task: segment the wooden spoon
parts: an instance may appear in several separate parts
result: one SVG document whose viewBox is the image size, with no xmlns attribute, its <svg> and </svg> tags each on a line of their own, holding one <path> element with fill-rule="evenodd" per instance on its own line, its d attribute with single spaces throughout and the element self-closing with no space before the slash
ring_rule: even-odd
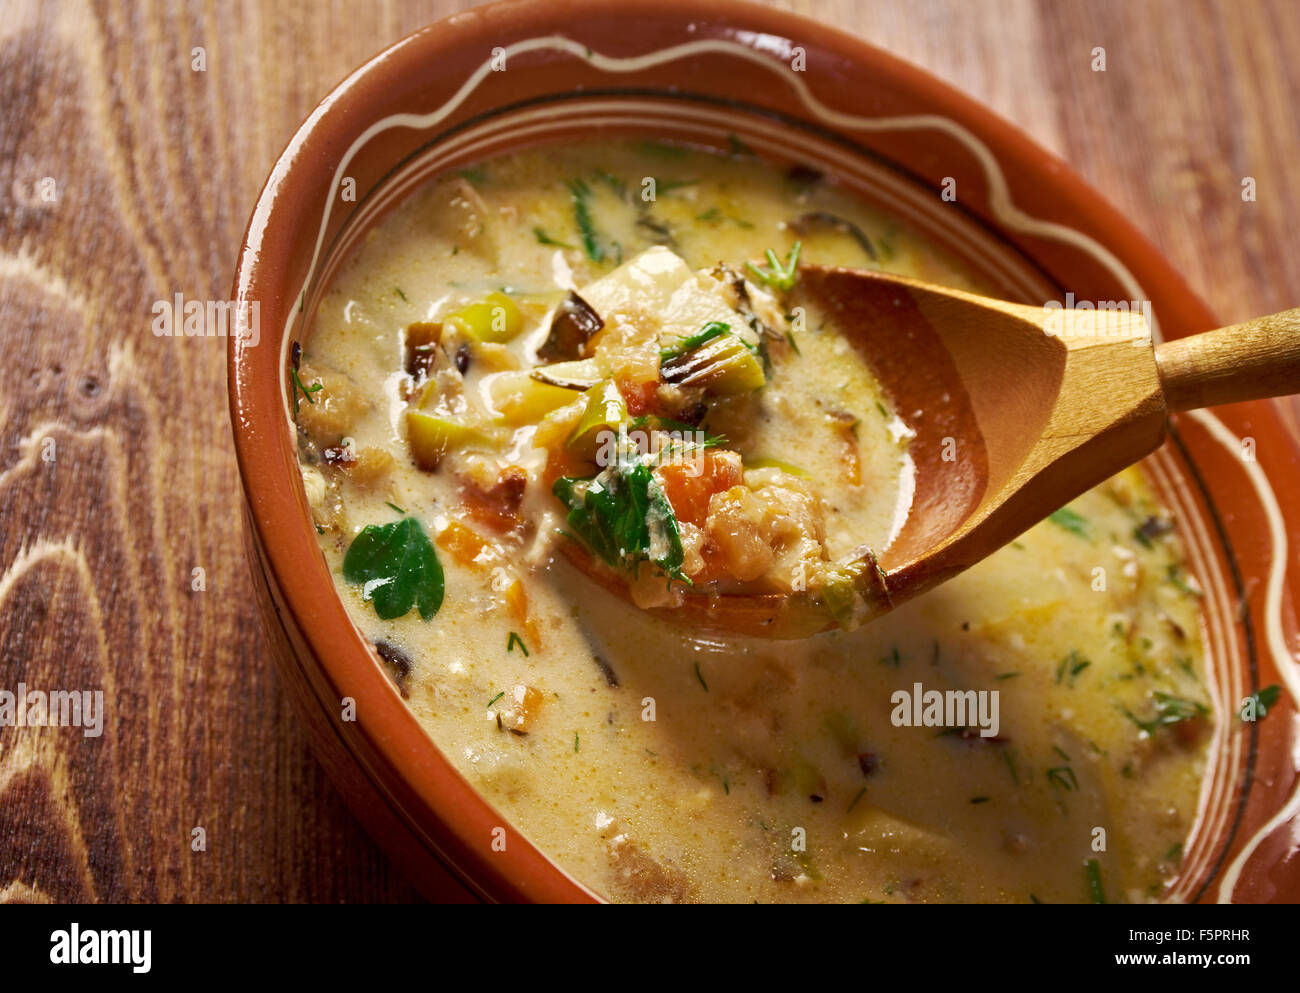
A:
<svg viewBox="0 0 1300 993">
<path fill-rule="evenodd" d="M 790 304 L 809 303 L 859 350 L 915 435 L 909 449 L 916 466 L 915 498 L 908 520 L 891 545 L 874 556 L 863 547 L 851 559 L 856 579 L 852 624 L 861 623 L 956 575 L 1006 544 L 1069 501 L 1157 448 L 1164 438 L 1168 412 L 1300 392 L 1300 308 L 1155 346 L 1142 312 L 1115 310 L 1070 311 L 1010 303 L 877 272 L 803 265 Z M 814 592 L 785 595 L 686 595 L 683 605 L 661 610 L 680 622 L 709 629 L 779 638 L 802 637 L 837 626 L 820 594 Z M 568 542 L 570 558 L 606 585 L 619 585 L 580 549 Z"/>
</svg>

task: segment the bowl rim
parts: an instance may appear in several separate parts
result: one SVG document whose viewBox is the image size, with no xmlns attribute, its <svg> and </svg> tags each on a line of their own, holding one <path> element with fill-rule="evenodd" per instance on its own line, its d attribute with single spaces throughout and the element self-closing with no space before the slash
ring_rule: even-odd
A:
<svg viewBox="0 0 1300 993">
<path fill-rule="evenodd" d="M 356 700 L 357 720 L 347 729 L 350 749 L 377 783 L 401 785 L 389 798 L 424 841 L 480 895 L 492 898 L 587 902 L 599 898 L 531 845 L 451 765 L 398 695 L 351 622 L 332 583 L 325 589 L 297 579 L 293 565 L 314 548 L 302 533 L 297 459 L 285 459 L 281 384 L 250 373 L 246 340 L 231 336 L 227 349 L 229 404 L 237 460 L 254 537 L 262 551 L 261 567 L 302 630 L 310 661 L 299 660 L 316 686 L 319 704 L 348 695 Z M 1071 216 L 1088 217 L 1088 232 L 1116 255 L 1153 299 L 1175 299 L 1181 308 L 1173 323 L 1194 330 L 1217 326 L 1213 314 L 1147 238 L 1067 164 L 996 113 L 930 73 L 841 30 L 785 11 L 734 0 L 627 0 L 619 6 L 622 17 L 676 23 L 682 39 L 697 38 L 696 24 L 734 40 L 736 30 L 800 40 L 841 56 L 857 72 L 869 71 L 887 77 L 936 113 L 960 124 L 991 152 L 1004 173 L 1040 177 L 1067 203 Z M 303 153 L 310 142 L 351 132 L 347 106 L 361 84 L 431 58 L 438 50 L 491 38 L 555 34 L 581 38 L 585 15 L 609 12 L 603 0 L 502 0 L 432 23 L 384 49 L 346 77 L 326 95 L 288 141 L 259 194 L 242 241 L 234 279 L 237 300 L 297 299 L 284 280 L 286 245 L 298 231 L 314 229 L 321 202 L 301 193 L 326 165 Z M 482 841 L 498 826 L 510 834 L 506 852 L 489 855 Z M 278 348 L 280 329 L 271 337 Z"/>
</svg>

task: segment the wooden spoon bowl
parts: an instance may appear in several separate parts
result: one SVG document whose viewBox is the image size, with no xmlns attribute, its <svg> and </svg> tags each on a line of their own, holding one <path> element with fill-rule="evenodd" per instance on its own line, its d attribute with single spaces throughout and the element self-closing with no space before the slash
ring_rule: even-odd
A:
<svg viewBox="0 0 1300 993">
<path fill-rule="evenodd" d="M 907 520 L 892 544 L 875 554 L 863 546 L 849 558 L 856 574 L 854 624 L 865 622 L 967 569 L 1079 495 L 1155 450 L 1165 437 L 1167 412 L 1300 391 L 1300 311 L 1290 311 L 1155 347 L 1143 313 L 1127 309 L 1070 309 L 1009 303 L 879 272 L 803 265 L 791 304 L 809 304 L 857 349 L 894 402 L 898 414 L 916 434 L 908 449 L 915 463 L 915 497 Z M 651 610 L 695 627 L 772 638 L 800 638 L 839 626 L 819 593 L 686 594 L 681 606 Z M 627 584 L 572 542 L 565 549 L 576 566 L 627 597 Z"/>
</svg>

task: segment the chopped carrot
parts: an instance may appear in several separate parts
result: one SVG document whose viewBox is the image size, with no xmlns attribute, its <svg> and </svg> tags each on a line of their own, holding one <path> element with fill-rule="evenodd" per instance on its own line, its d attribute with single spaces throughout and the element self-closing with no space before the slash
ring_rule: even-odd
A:
<svg viewBox="0 0 1300 993">
<path fill-rule="evenodd" d="M 525 637 L 531 650 L 539 650 L 543 647 L 539 628 L 529 614 L 527 595 L 522 580 L 516 579 L 506 591 L 506 603 L 511 615 L 524 629 Z"/>
<path fill-rule="evenodd" d="M 503 703 L 505 709 L 501 712 L 502 728 L 518 734 L 527 734 L 530 729 L 530 724 L 545 701 L 544 694 L 532 687 L 517 683 L 511 690 Z"/>
<path fill-rule="evenodd" d="M 656 468 L 655 473 L 679 521 L 684 521 L 703 528 L 708 516 L 709 503 L 713 494 L 725 491 L 741 483 L 743 478 L 739 462 L 733 454 L 711 449 L 702 454 L 703 468 L 690 462 L 666 465 Z"/>
<path fill-rule="evenodd" d="M 472 529 L 453 520 L 438 536 L 436 540 L 438 545 L 446 550 L 460 563 L 466 565 L 482 564 L 476 561 L 487 546 L 487 542 Z"/>
<path fill-rule="evenodd" d="M 627 407 L 628 414 L 633 417 L 638 417 L 650 412 L 654 412 L 654 408 L 659 385 L 658 380 L 642 381 L 618 380 L 617 385 Z"/>
<path fill-rule="evenodd" d="M 835 418 L 835 426 L 840 434 L 843 447 L 841 462 L 844 467 L 844 478 L 847 483 L 854 486 L 861 485 L 861 463 L 858 440 L 856 430 L 858 422 L 856 418 L 849 421 Z"/>
</svg>

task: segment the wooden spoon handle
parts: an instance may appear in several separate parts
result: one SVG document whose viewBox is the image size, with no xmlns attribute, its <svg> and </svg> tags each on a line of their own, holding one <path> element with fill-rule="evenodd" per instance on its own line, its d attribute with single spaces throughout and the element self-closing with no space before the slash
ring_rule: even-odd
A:
<svg viewBox="0 0 1300 993">
<path fill-rule="evenodd" d="M 1155 354 L 1167 409 L 1179 411 L 1300 392 L 1300 307 L 1159 345 Z"/>
</svg>

